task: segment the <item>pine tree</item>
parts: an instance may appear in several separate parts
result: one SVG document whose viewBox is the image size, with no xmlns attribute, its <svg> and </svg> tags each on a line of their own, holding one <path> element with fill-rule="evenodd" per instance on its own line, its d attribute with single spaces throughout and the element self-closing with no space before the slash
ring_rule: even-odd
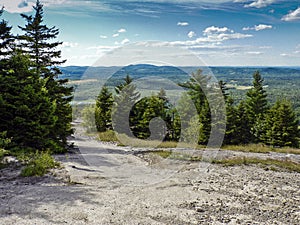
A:
<svg viewBox="0 0 300 225">
<path fill-rule="evenodd" d="M 54 128 L 57 118 L 54 114 L 56 107 L 56 102 L 51 100 L 45 87 L 45 82 L 35 72 L 31 70 L 31 64 L 28 58 L 17 52 L 16 51 L 8 61 L 10 68 L 1 70 L 0 81 L 0 91 L 1 95 L 0 108 L 0 131 L 7 131 L 7 137 L 11 139 L 10 147 L 13 147 L 19 149 L 27 149 L 27 148 L 39 150 L 56 148 L 56 144 L 49 136 L 50 131 Z"/>
<path fill-rule="evenodd" d="M 277 101 L 267 114 L 265 121 L 264 126 L 262 137 L 263 142 L 269 145 L 282 147 L 287 146 L 298 147 L 299 145 L 298 141 L 299 135 L 299 130 L 298 128 L 299 122 L 296 118 L 295 112 L 293 110 L 292 106 L 290 102 L 286 100 Z"/>
<path fill-rule="evenodd" d="M 115 90 L 117 94 L 114 97 L 114 106 L 112 111 L 112 115 L 113 121 L 112 120 L 114 130 L 119 133 L 123 134 L 127 134 L 128 136 L 132 136 L 131 133 L 129 121 L 131 112 L 131 110 L 134 105 L 140 97 L 140 93 L 136 91 L 136 86 L 132 84 L 133 79 L 128 75 L 124 78 L 124 82 L 116 87 Z"/>
<path fill-rule="evenodd" d="M 267 94 L 263 87 L 263 83 L 264 79 L 263 79 L 258 71 L 256 71 L 253 75 L 253 87 L 246 93 L 247 97 L 245 102 L 246 104 L 246 110 L 248 117 L 249 131 L 250 129 L 251 135 L 251 141 L 254 142 L 258 142 L 261 134 L 261 132 L 259 128 L 259 124 L 261 124 L 263 120 L 263 118 L 268 108 Z"/>
<path fill-rule="evenodd" d="M 237 115 L 236 118 L 235 122 L 236 130 L 235 136 L 234 134 L 235 139 L 234 143 L 237 144 L 246 144 L 251 142 L 252 140 L 251 131 L 250 133 L 248 118 L 250 117 L 248 117 L 246 105 L 244 101 L 241 101 L 237 107 L 236 110 Z"/>
<path fill-rule="evenodd" d="M 13 45 L 14 38 L 11 33 L 11 31 L 12 27 L 8 25 L 7 21 L 3 20 L 0 23 L 0 54 L 1 60 L 2 60 L 7 57 L 11 53 Z M 2 16 L 3 12 L 3 8 L 1 11 L 0 9 L 0 16 Z"/>
<path fill-rule="evenodd" d="M 176 136 L 172 121 L 172 118 L 170 114 L 172 110 L 168 106 L 166 98 L 158 97 L 162 95 L 161 91 L 157 96 L 155 95 L 145 98 L 144 98 L 135 104 L 131 111 L 130 118 L 130 125 L 131 129 L 136 137 L 140 138 L 145 139 L 151 136 L 154 137 L 159 137 L 164 136 L 166 140 L 172 139 L 175 140 Z M 156 133 L 151 135 L 149 127 L 152 119 L 157 118 L 157 117 L 161 118 L 165 123 L 165 127 L 162 123 L 160 128 L 158 125 L 155 129 Z"/>
<path fill-rule="evenodd" d="M 47 25 L 43 24 L 43 5 L 37 0 L 36 5 L 33 7 L 35 12 L 34 16 L 30 15 L 21 14 L 22 18 L 24 18 L 26 22 L 24 27 L 18 26 L 24 33 L 23 35 L 19 36 L 20 46 L 23 52 L 29 55 L 32 62 L 32 66 L 36 71 L 37 74 L 45 80 L 48 93 L 52 101 L 56 101 L 57 106 L 56 109 L 55 114 L 58 119 L 53 131 L 48 135 L 54 140 L 55 140 L 60 147 L 59 151 L 63 151 L 65 146 L 67 143 L 67 136 L 73 133 L 71 126 L 72 116 L 72 108 L 70 104 L 72 97 L 72 93 L 73 89 L 70 87 L 65 87 L 68 80 L 57 79 L 61 72 L 57 66 L 65 62 L 65 60 L 60 60 L 62 52 L 56 49 L 63 42 L 53 42 L 52 40 L 56 39 L 59 32 L 56 27 L 49 28 Z"/>
<path fill-rule="evenodd" d="M 241 135 L 238 133 L 237 126 L 237 117 L 238 115 L 236 107 L 234 105 L 234 101 L 232 97 L 230 96 L 228 96 L 226 102 L 226 128 L 224 140 L 224 144 L 239 144 L 238 137 Z"/>
<path fill-rule="evenodd" d="M 179 86 L 183 87 L 187 89 L 188 89 L 188 93 L 193 101 L 197 111 L 199 115 L 199 122 L 201 126 L 199 137 L 199 144 L 206 144 L 208 141 L 210 135 L 211 127 L 211 114 L 208 101 L 206 96 L 205 93 L 208 93 L 208 84 L 212 77 L 203 75 L 201 69 L 200 69 L 195 72 L 197 73 L 192 73 L 190 80 L 184 83 L 180 83 Z"/>
<path fill-rule="evenodd" d="M 112 92 L 111 94 L 106 86 L 103 86 L 100 93 L 99 94 L 96 101 L 95 114 L 95 119 L 96 127 L 99 132 L 102 132 L 113 129 L 112 128 L 111 114 L 113 102 Z"/>
<path fill-rule="evenodd" d="M 39 0 L 37 0 L 36 4 L 33 8 L 35 12 L 34 16 L 31 15 L 21 14 L 21 17 L 25 19 L 26 23 L 25 27 L 18 26 L 25 33 L 19 37 L 20 41 L 21 41 L 20 46 L 23 51 L 24 52 L 30 55 L 30 57 L 38 74 L 45 75 L 43 73 L 46 68 L 62 64 L 66 60 L 60 60 L 61 56 L 61 51 L 55 49 L 63 42 L 48 42 L 57 38 L 59 31 L 55 26 L 50 28 L 43 24 L 43 19 L 44 15 L 43 6 Z M 48 73 L 47 69 L 45 73 Z"/>
</svg>

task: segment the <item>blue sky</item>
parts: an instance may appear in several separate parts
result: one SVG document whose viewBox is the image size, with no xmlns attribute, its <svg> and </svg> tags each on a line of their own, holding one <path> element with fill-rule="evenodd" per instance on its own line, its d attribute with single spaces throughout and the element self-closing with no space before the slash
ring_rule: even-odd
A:
<svg viewBox="0 0 300 225">
<path fill-rule="evenodd" d="M 213 0 L 209 1 L 195 0 L 146 0 L 142 1 L 126 0 L 91 0 L 87 1 L 79 0 L 41 0 L 45 7 L 45 22 L 50 26 L 54 25 L 60 29 L 59 40 L 64 42 L 62 47 L 63 57 L 67 59 L 66 65 L 84 65 L 89 66 L 109 53 L 117 51 L 121 47 L 125 48 L 136 43 L 140 46 L 147 46 L 151 45 L 157 49 L 157 54 L 161 48 L 161 55 L 165 54 L 167 47 L 180 48 L 191 52 L 199 57 L 205 64 L 213 66 L 300 66 L 300 1 L 276 0 Z M 17 25 L 24 24 L 19 13 L 31 13 L 34 0 L 0 0 L 1 5 L 5 6 L 6 12 L 3 17 L 14 27 L 14 33 L 19 32 Z M 178 63 L 182 65 L 189 65 L 194 64 L 182 55 L 177 55 Z M 126 52 L 127 61 L 134 60 L 134 53 Z M 116 60 L 110 64 L 115 65 L 122 62 Z M 139 55 L 143 49 L 139 47 Z"/>
</svg>

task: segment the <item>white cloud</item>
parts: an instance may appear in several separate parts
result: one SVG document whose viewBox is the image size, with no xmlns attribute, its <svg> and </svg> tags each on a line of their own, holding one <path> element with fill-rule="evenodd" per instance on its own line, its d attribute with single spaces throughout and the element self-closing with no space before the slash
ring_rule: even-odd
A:
<svg viewBox="0 0 300 225">
<path fill-rule="evenodd" d="M 85 49 L 89 51 L 90 54 L 90 50 L 96 50 L 96 53 L 93 53 L 99 56 L 100 56 L 104 54 L 112 51 L 118 48 L 118 46 L 92 46 Z"/>
<path fill-rule="evenodd" d="M 254 51 L 248 51 L 250 52 L 246 52 L 246 54 L 251 55 L 262 55 L 263 53 L 264 52 Z"/>
<path fill-rule="evenodd" d="M 272 29 L 273 28 L 272 25 L 260 24 L 258 25 L 253 26 L 255 27 L 244 27 L 243 30 L 245 31 L 252 30 L 259 31 L 268 29 Z"/>
<path fill-rule="evenodd" d="M 63 42 L 61 46 L 61 47 L 66 48 L 73 48 L 78 46 L 79 44 L 78 43 L 68 42 Z"/>
<path fill-rule="evenodd" d="M 280 55 L 280 56 L 285 57 L 291 56 L 289 55 L 291 54 L 283 53 L 281 54 Z"/>
<path fill-rule="evenodd" d="M 123 45 L 130 43 L 130 40 L 126 38 L 127 39 L 124 39 L 120 42 L 116 41 L 114 44 L 118 46 Z"/>
<path fill-rule="evenodd" d="M 126 31 L 126 29 L 122 28 L 118 30 L 118 33 L 125 33 Z"/>
<path fill-rule="evenodd" d="M 203 32 L 204 35 L 208 35 L 214 33 L 219 33 L 230 32 L 234 32 L 226 27 L 221 27 L 223 28 L 212 26 L 211 27 L 207 27 Z"/>
<path fill-rule="evenodd" d="M 126 38 L 127 39 L 122 40 L 121 43 L 122 45 L 127 44 L 131 41 L 130 40 Z"/>
<path fill-rule="evenodd" d="M 119 33 L 116 33 L 111 36 L 113 37 L 118 37 L 119 35 Z"/>
<path fill-rule="evenodd" d="M 187 22 L 178 22 L 177 25 L 180 26 L 188 26 L 190 24 Z"/>
<path fill-rule="evenodd" d="M 32 6 L 35 5 L 35 0 L 0 0 L 0 6 L 4 6 L 4 7 L 7 12 L 14 13 L 23 13 L 30 12 L 33 10 Z M 45 6 L 55 5 L 59 5 L 65 2 L 67 0 L 41 0 L 41 3 Z"/>
<path fill-rule="evenodd" d="M 196 33 L 193 31 L 191 31 L 187 34 L 189 38 L 192 38 L 196 36 Z"/>
<path fill-rule="evenodd" d="M 299 6 L 296 10 L 288 12 L 290 13 L 288 14 L 281 18 L 283 19 L 280 20 L 287 21 L 291 21 L 300 20 L 300 8 Z"/>
<path fill-rule="evenodd" d="M 250 7 L 261 8 L 265 7 L 275 2 L 277 0 L 256 0 L 251 3 L 244 6 L 247 8 Z"/>
<path fill-rule="evenodd" d="M 29 2 L 22 0 L 13 0 L 15 1 L 9 0 L 1 0 L 0 6 L 4 6 L 5 10 L 11 13 L 23 13 L 32 11 L 32 7 L 34 4 L 33 2 Z"/>
<path fill-rule="evenodd" d="M 192 47 L 196 45 L 211 45 L 215 46 L 220 45 L 225 41 L 238 39 L 242 39 L 246 38 L 253 37 L 253 35 L 249 34 L 236 33 L 232 30 L 225 27 L 220 28 L 218 27 L 213 26 L 206 28 L 203 32 L 203 36 L 198 38 L 195 40 L 182 41 L 164 42 L 160 42 L 159 45 L 164 46 L 185 46 Z"/>
<path fill-rule="evenodd" d="M 100 38 L 102 39 L 106 39 L 109 38 L 105 35 L 100 35 Z"/>
</svg>

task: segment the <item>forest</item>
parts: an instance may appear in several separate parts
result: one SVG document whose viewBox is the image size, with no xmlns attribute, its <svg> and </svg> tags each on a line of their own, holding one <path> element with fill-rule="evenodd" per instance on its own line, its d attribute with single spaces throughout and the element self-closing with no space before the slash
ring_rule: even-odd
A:
<svg viewBox="0 0 300 225">
<path fill-rule="evenodd" d="M 122 81 L 118 80 L 119 84 L 112 90 L 108 86 L 104 86 L 97 98 L 95 109 L 95 120 L 97 131 L 104 132 L 120 127 L 125 119 L 118 115 L 118 111 L 126 111 L 123 106 L 132 105 L 133 107 L 127 110 L 129 113 L 129 125 L 130 131 L 117 129 L 119 133 L 129 134 L 131 133 L 136 137 L 142 139 L 148 139 L 151 135 L 149 128 L 152 119 L 158 117 L 162 118 L 166 124 L 160 131 L 164 137 L 164 141 L 173 141 L 177 142 L 184 133 L 183 141 L 188 141 L 195 131 L 198 132 L 198 145 L 206 145 L 210 137 L 212 127 L 217 125 L 212 123 L 211 116 L 211 109 L 206 94 L 210 92 L 214 87 L 209 85 L 211 77 L 204 75 L 201 69 L 191 74 L 190 80 L 177 84 L 186 90 L 197 110 L 197 116 L 189 119 L 189 121 L 183 121 L 177 109 L 186 108 L 185 100 L 188 96 L 183 96 L 176 109 L 167 98 L 165 90 L 161 89 L 157 94 L 153 94 L 149 97 L 140 98 L 141 94 L 137 91 L 132 79 L 129 74 Z M 226 115 L 226 131 L 224 128 L 224 145 L 243 145 L 251 143 L 260 143 L 275 147 L 298 147 L 299 143 L 299 122 L 291 101 L 284 98 L 279 98 L 274 102 L 269 101 L 268 94 L 264 87 L 264 80 L 259 71 L 253 73 L 252 85 L 246 92 L 242 100 L 237 101 L 225 82 L 219 81 L 218 89 L 220 88 L 225 101 Z M 181 125 L 188 122 L 187 130 L 182 130 Z M 116 120 L 112 121 L 113 116 Z"/>
</svg>

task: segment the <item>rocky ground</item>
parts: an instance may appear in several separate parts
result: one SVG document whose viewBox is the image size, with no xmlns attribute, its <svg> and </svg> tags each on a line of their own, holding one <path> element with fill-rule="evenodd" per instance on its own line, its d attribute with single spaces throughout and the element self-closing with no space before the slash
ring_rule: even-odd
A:
<svg viewBox="0 0 300 225">
<path fill-rule="evenodd" d="M 150 159 L 134 154 L 135 149 L 115 146 L 111 144 L 103 144 L 82 136 L 76 136 L 74 141 L 78 148 L 66 155 L 56 156 L 57 160 L 61 161 L 63 168 L 52 171 L 52 175 L 48 175 L 40 178 L 23 178 L 19 176 L 20 169 L 12 165 L 0 171 L 0 224 L 6 225 L 13 224 L 111 224 L 300 224 L 300 174 L 282 171 L 273 171 L 257 166 L 247 166 L 225 167 L 204 162 L 184 162 L 154 158 Z M 285 156 L 276 154 L 271 156 L 276 158 Z M 246 154 L 228 152 L 223 154 Z M 260 157 L 266 157 L 265 153 Z"/>
</svg>

